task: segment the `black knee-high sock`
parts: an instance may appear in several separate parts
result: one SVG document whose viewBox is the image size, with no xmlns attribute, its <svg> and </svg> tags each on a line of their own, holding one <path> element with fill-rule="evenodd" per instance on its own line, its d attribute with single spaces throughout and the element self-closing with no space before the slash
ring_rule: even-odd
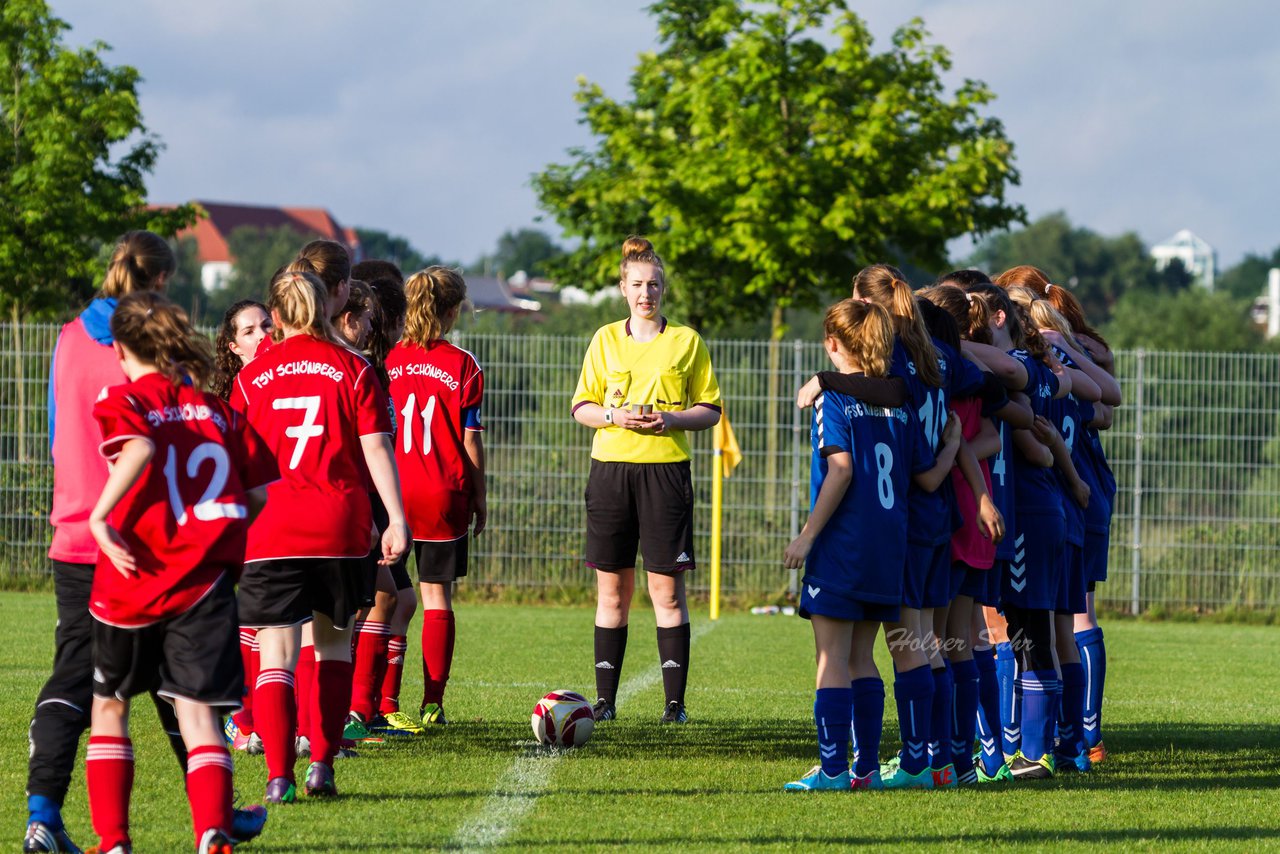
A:
<svg viewBox="0 0 1280 854">
<path fill-rule="evenodd" d="M 616 628 L 607 628 L 595 626 L 594 636 L 595 666 L 597 697 L 606 699 L 611 705 L 615 703 L 627 641 L 627 626 Z"/>
<path fill-rule="evenodd" d="M 657 643 L 662 673 L 666 702 L 677 701 L 684 704 L 690 653 L 690 624 L 686 623 L 676 627 L 657 627 Z"/>
</svg>

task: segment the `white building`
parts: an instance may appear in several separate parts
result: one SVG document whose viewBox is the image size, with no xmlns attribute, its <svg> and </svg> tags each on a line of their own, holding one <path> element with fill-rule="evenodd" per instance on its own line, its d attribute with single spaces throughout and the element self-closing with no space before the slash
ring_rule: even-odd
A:
<svg viewBox="0 0 1280 854">
<path fill-rule="evenodd" d="M 1171 237 L 1152 247 L 1151 254 L 1158 270 L 1162 270 L 1174 259 L 1180 260 L 1183 265 L 1198 283 L 1210 291 L 1214 289 L 1217 261 L 1217 252 L 1212 246 L 1189 230 L 1183 229 Z"/>
</svg>

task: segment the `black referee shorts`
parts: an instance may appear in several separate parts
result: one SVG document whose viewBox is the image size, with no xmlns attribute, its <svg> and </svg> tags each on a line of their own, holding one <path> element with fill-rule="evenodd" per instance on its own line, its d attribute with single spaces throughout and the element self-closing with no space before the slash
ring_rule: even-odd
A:
<svg viewBox="0 0 1280 854">
<path fill-rule="evenodd" d="M 605 462 L 592 459 L 585 495 L 587 517 L 586 566 L 603 571 L 616 571 L 636 566 L 637 550 L 644 556 L 644 570 L 668 574 L 695 569 L 692 525 L 693 495 L 690 461 L 671 463 L 639 463 Z"/>
</svg>

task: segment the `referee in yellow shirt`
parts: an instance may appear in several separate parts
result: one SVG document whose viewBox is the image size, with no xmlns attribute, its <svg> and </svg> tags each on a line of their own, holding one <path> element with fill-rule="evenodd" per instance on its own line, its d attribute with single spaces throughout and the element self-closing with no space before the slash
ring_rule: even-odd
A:
<svg viewBox="0 0 1280 854">
<path fill-rule="evenodd" d="M 589 346 L 573 401 L 573 417 L 580 423 L 596 430 L 586 496 L 587 522 L 586 565 L 596 570 L 598 594 L 595 624 L 596 720 L 614 720 L 617 690 L 626 646 L 629 611 L 634 592 L 637 549 L 643 554 L 657 625 L 657 642 L 666 700 L 662 723 L 684 723 L 687 718 L 684 704 L 690 648 L 690 626 L 683 573 L 695 568 L 692 523 L 693 498 L 688 431 L 706 430 L 719 422 L 722 401 L 705 343 L 693 329 L 671 323 L 660 313 L 665 284 L 663 263 L 648 240 L 632 236 L 623 244 L 620 287 L 629 309 L 630 318 L 600 327 Z"/>
</svg>

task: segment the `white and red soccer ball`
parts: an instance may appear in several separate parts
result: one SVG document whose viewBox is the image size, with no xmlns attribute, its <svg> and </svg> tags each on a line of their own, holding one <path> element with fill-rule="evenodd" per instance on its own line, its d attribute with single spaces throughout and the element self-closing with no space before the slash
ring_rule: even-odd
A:
<svg viewBox="0 0 1280 854">
<path fill-rule="evenodd" d="M 537 702 L 531 716 L 531 724 L 535 736 L 542 745 L 565 748 L 581 746 L 587 742 L 594 729 L 594 716 L 591 704 L 583 695 L 572 691 L 558 690 L 549 693 Z"/>
</svg>

